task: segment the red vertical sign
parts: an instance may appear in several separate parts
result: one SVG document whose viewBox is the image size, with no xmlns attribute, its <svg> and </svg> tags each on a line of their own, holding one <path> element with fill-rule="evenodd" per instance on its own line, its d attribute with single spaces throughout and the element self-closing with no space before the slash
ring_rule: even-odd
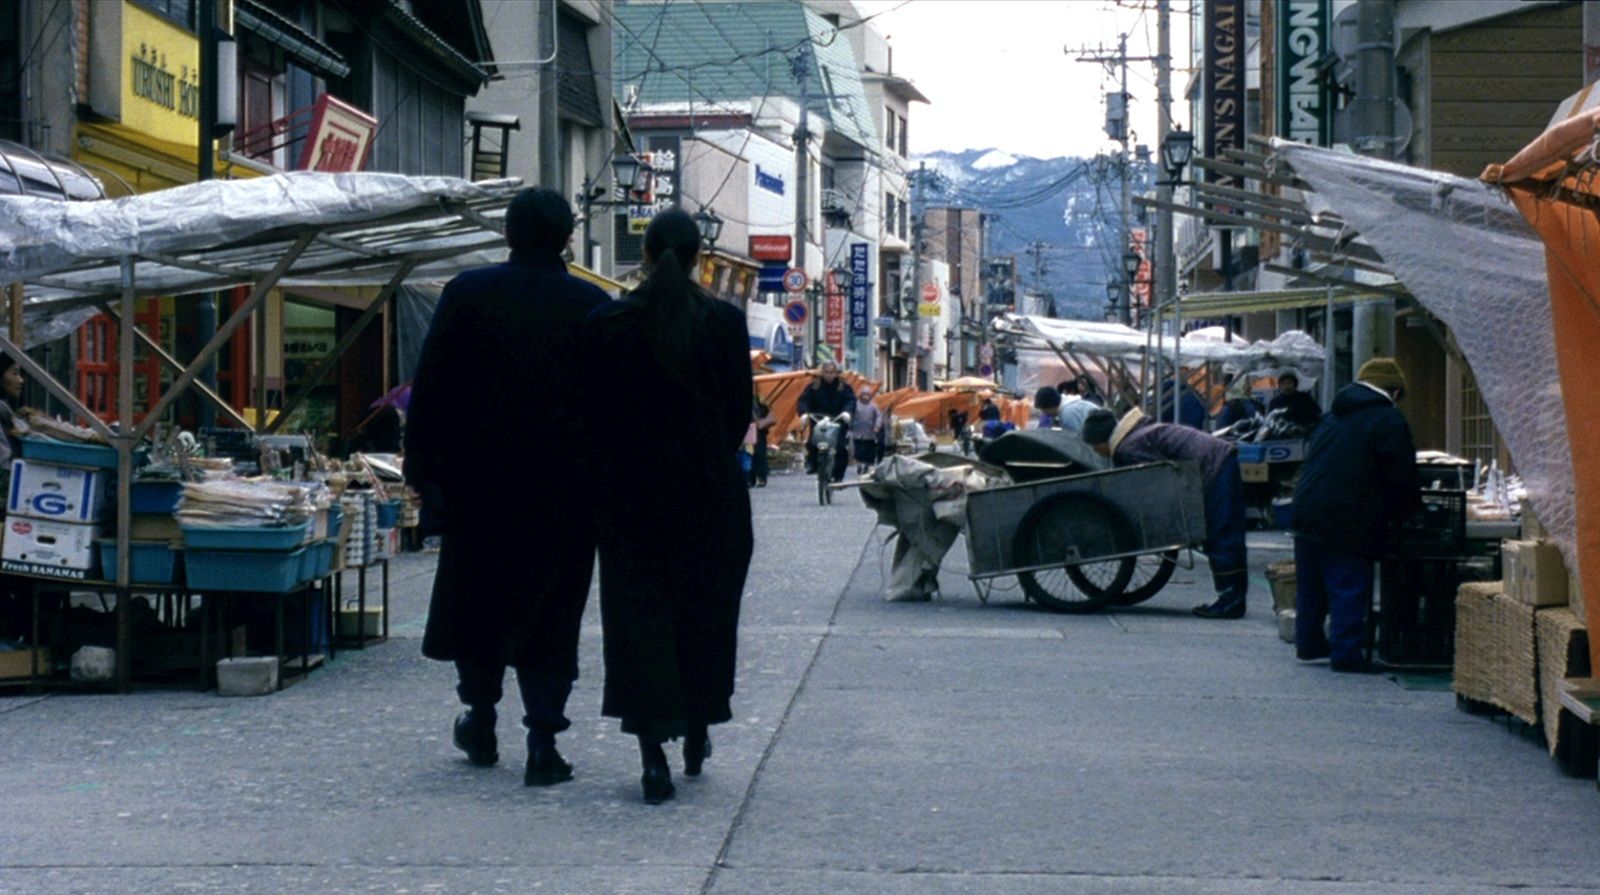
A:
<svg viewBox="0 0 1600 895">
<path fill-rule="evenodd" d="M 834 276 L 830 273 L 824 277 L 826 299 L 824 321 L 824 342 L 832 347 L 835 359 L 842 365 L 845 357 L 845 295 L 839 287 Z"/>
</svg>

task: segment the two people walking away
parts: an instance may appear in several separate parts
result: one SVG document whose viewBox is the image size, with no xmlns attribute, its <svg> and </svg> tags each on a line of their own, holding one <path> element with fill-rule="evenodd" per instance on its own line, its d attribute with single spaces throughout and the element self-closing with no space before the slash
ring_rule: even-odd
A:
<svg viewBox="0 0 1600 895">
<path fill-rule="evenodd" d="M 731 718 L 739 604 L 753 544 L 747 486 L 737 455 L 751 421 L 752 389 L 744 315 L 691 283 L 700 237 L 690 216 L 675 209 L 655 218 L 645 236 L 645 254 L 652 273 L 640 288 L 619 302 L 567 273 L 561 256 L 574 231 L 571 207 L 556 191 L 528 188 L 515 196 L 506 214 L 509 262 L 460 274 L 444 290 L 414 378 L 406 441 L 405 479 L 423 496 L 425 516 L 436 521 L 443 538 L 423 646 L 424 656 L 455 663 L 463 712 L 455 721 L 452 740 L 474 766 L 499 762 L 496 726 L 505 668 L 516 669 L 527 731 L 526 786 L 547 786 L 573 779 L 573 770 L 556 749 L 556 735 L 570 726 L 565 707 L 576 677 L 580 626 L 598 551 L 606 676 L 603 710 L 639 739 L 644 799 L 653 804 L 672 798 L 675 790 L 663 746 L 668 739 L 684 738 L 684 773 L 696 776 L 711 751 L 708 728 Z M 658 420 L 658 453 L 643 461 L 611 429 L 618 414 Z M 529 475 L 527 469 L 571 470 L 574 443 L 586 445 L 583 474 Z M 506 401 L 537 400 L 538 411 L 507 412 Z M 662 419 L 661 406 L 695 409 Z M 602 409 L 591 399 L 597 388 L 610 397 Z M 642 378 L 661 384 L 657 391 L 636 388 Z M 678 399 L 661 404 L 661 389 Z"/>
</svg>

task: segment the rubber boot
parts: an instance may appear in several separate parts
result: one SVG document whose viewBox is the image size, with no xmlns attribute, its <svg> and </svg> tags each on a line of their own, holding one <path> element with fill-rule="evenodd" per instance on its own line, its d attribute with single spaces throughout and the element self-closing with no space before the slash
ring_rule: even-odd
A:
<svg viewBox="0 0 1600 895">
<path fill-rule="evenodd" d="M 1213 603 L 1195 607 L 1192 613 L 1202 618 L 1222 620 L 1231 620 L 1243 618 L 1246 613 L 1247 606 L 1248 572 L 1244 569 L 1212 573 L 1217 596 Z"/>
</svg>

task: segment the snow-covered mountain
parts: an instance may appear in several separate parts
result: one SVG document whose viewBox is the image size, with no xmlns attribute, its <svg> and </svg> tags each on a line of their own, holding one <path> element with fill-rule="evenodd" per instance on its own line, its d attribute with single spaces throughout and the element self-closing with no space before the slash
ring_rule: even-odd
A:
<svg viewBox="0 0 1600 895">
<path fill-rule="evenodd" d="M 989 255 L 1015 254 L 1023 290 L 1051 292 L 1059 316 L 1083 319 L 1103 319 L 1107 303 L 1105 282 L 1120 275 L 1120 183 L 1114 168 L 1075 156 L 1041 159 L 993 149 L 975 149 L 958 152 L 937 151 L 913 158 L 942 173 L 950 185 L 944 193 L 928 192 L 928 204 L 958 204 L 996 213 L 1000 218 L 990 229 Z M 1036 278 L 1028 246 L 1036 241 L 1044 243 L 1044 277 Z M 1136 178 L 1133 188 L 1137 193 L 1143 188 Z"/>
</svg>

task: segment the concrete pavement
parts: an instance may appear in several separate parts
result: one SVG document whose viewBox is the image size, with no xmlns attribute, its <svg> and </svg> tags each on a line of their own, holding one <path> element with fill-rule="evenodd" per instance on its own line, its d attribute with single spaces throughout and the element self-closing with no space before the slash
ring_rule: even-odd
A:
<svg viewBox="0 0 1600 895">
<path fill-rule="evenodd" d="M 10 818 L 0 825 L 0 893 L 171 891 L 798 893 L 1295 892 L 1436 893 L 1600 891 L 1600 856 L 1590 843 L 1600 806 L 1593 784 L 1563 777 L 1539 746 L 1499 725 L 1456 712 L 1451 695 L 1297 664 L 1276 635 L 1263 589 L 1243 622 L 1203 622 L 1186 611 L 1205 597 L 1205 568 L 1183 573 L 1149 604 L 1112 615 L 1058 616 L 1025 609 L 1015 589 L 982 606 L 963 576 L 964 547 L 958 543 L 942 579 L 944 599 L 932 604 L 884 604 L 878 597 L 887 558 L 853 494 L 826 509 L 815 506 L 808 479 L 778 476 L 755 495 L 758 541 L 745 604 L 735 722 L 712 731 L 716 750 L 700 780 L 679 779 L 679 800 L 654 809 L 639 802 L 636 748 L 599 714 L 600 637 L 593 603 L 563 752 L 578 768 L 575 782 L 543 791 L 520 786 L 523 753 L 513 707 L 502 706 L 500 767 L 474 770 L 449 745 L 453 672 L 417 652 L 433 557 L 408 555 L 395 565 L 395 640 L 367 651 L 346 653 L 305 682 L 274 696 L 240 700 L 182 691 L 0 699 L 0 784 Z M 1258 537 L 1253 564 L 1260 569 L 1283 542 Z"/>
</svg>

